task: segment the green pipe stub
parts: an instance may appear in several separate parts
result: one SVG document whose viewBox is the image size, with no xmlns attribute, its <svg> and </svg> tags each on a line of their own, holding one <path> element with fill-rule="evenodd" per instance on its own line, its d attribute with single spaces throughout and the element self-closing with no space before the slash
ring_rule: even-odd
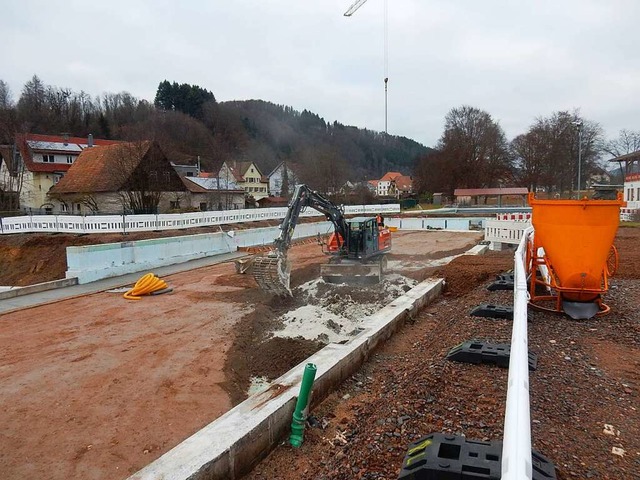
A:
<svg viewBox="0 0 640 480">
<path fill-rule="evenodd" d="M 297 448 L 301 446 L 303 442 L 304 431 L 311 391 L 317 370 L 316 364 L 308 363 L 305 367 L 300 390 L 293 416 L 291 429 L 291 433 L 289 441 L 291 445 Z"/>
</svg>

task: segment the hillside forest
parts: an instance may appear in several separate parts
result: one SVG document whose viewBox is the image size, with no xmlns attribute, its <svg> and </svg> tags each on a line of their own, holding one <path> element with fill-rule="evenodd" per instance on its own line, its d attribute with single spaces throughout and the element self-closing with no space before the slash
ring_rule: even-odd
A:
<svg viewBox="0 0 640 480">
<path fill-rule="evenodd" d="M 605 160 L 640 149 L 640 132 L 622 130 L 617 138 L 605 139 L 601 125 L 581 116 L 579 110 L 555 112 L 536 118 L 526 132 L 508 140 L 499 122 L 490 113 L 468 105 L 451 108 L 444 120 L 444 129 L 436 146 L 430 148 L 408 138 L 345 125 L 337 121 L 329 122 L 312 112 L 259 100 L 217 102 L 213 92 L 199 86 L 165 81 L 159 82 L 154 101 L 137 98 L 128 92 L 104 93 L 98 96 L 46 84 L 35 74 L 24 86 L 16 100 L 5 81 L 0 80 L 0 144 L 12 144 L 17 133 L 67 134 L 83 137 L 91 133 L 97 138 L 124 140 L 156 140 L 171 161 L 178 164 L 194 164 L 199 160 L 203 171 L 216 172 L 223 162 L 253 161 L 265 175 L 283 161 L 294 168 L 304 182 L 321 191 L 330 192 L 338 190 L 348 180 L 354 183 L 379 178 L 390 170 L 413 176 L 415 189 L 422 194 L 437 192 L 452 193 L 455 188 L 474 188 L 508 186 L 522 186 L 554 192 L 572 191 L 576 188 L 578 147 L 580 143 L 583 188 L 593 175 L 616 167 Z M 611 181 L 620 182 L 620 178 L 614 175 Z"/>
</svg>

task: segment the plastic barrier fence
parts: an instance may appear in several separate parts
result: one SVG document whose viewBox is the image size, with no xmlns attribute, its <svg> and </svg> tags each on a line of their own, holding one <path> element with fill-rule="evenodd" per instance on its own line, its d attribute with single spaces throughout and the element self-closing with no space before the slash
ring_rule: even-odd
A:
<svg viewBox="0 0 640 480">
<path fill-rule="evenodd" d="M 502 459 L 502 480 L 532 480 L 531 430 L 530 409 L 528 352 L 527 311 L 528 293 L 525 264 L 526 247 L 530 235 L 533 235 L 533 227 L 528 227 L 523 233 L 521 241 L 514 257 L 514 313 L 509 367 L 507 396 L 505 414 Z"/>
<path fill-rule="evenodd" d="M 485 224 L 485 241 L 496 243 L 519 244 L 521 240 L 523 233 L 530 225 L 530 221 L 510 220 L 488 220 Z"/>
<path fill-rule="evenodd" d="M 199 212 L 176 214 L 140 215 L 107 215 L 85 216 L 55 215 L 41 215 L 0 218 L 0 234 L 49 232 L 54 233 L 120 233 L 163 230 L 180 229 L 265 220 L 275 220 L 285 218 L 287 207 Z M 364 214 L 371 215 L 378 213 L 387 214 L 400 212 L 400 204 L 388 204 L 386 205 L 365 205 L 345 206 L 345 214 L 354 215 Z M 305 217 L 316 217 L 324 215 L 314 209 L 308 208 L 299 215 Z"/>
</svg>

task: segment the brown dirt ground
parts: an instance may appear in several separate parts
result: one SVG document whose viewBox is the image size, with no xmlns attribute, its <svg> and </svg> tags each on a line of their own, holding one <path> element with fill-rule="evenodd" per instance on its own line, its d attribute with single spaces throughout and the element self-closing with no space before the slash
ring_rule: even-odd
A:
<svg viewBox="0 0 640 480">
<path fill-rule="evenodd" d="M 298 299 L 275 300 L 260 291 L 250 277 L 235 274 L 232 262 L 163 277 L 174 289 L 174 293 L 127 303 L 119 293 L 99 293 L 0 315 L 0 416 L 3 427 L 0 433 L 0 469 L 2 478 L 98 479 L 127 477 L 244 399 L 251 376 L 277 377 L 321 347 L 318 342 L 269 338 L 277 316 L 297 305 Z M 393 261 L 417 264 L 422 251 L 423 261 L 471 247 L 482 236 L 476 233 L 462 235 L 443 232 L 397 233 Z M 64 276 L 64 268 L 52 261 L 62 256 L 67 242 L 91 242 L 87 236 L 69 238 L 59 235 L 12 235 L 0 244 L 30 265 L 41 261 L 59 271 L 53 278 Z M 305 245 L 291 248 L 293 266 L 292 283 L 294 287 L 319 276 L 319 263 L 326 261 L 318 246 Z M 15 259 L 2 260 L 9 267 L 11 277 L 23 283 L 47 280 L 41 268 L 19 275 Z M 412 245 L 412 255 L 403 255 L 403 238 Z M 35 244 L 47 251 L 33 261 Z M 411 273 L 424 276 L 429 268 L 414 268 Z"/>
<path fill-rule="evenodd" d="M 396 479 L 408 444 L 431 432 L 448 432 L 482 440 L 501 439 L 506 392 L 507 370 L 496 367 L 455 363 L 443 359 L 449 349 L 463 341 L 476 338 L 510 342 L 511 322 L 470 317 L 467 312 L 480 303 L 511 305 L 513 292 L 490 292 L 486 288 L 493 276 L 512 264 L 512 252 L 508 251 L 475 258 L 460 257 L 439 271 L 445 275 L 448 293 L 426 308 L 375 353 L 360 371 L 312 410 L 311 414 L 327 424 L 326 428 L 307 428 L 304 446 L 295 450 L 284 442 L 246 477 L 250 480 L 337 479 Z M 556 464 L 559 479 L 637 479 L 640 460 L 640 318 L 640 229 L 621 229 L 616 240 L 621 259 L 620 276 L 613 279 L 605 300 L 612 308 L 611 314 L 586 321 L 574 321 L 560 315 L 530 310 L 529 348 L 538 355 L 538 369 L 530 375 L 533 446 Z M 603 434 L 604 424 L 611 424 L 620 432 L 618 437 Z M 626 450 L 624 458 L 612 454 L 612 446 Z"/>
</svg>

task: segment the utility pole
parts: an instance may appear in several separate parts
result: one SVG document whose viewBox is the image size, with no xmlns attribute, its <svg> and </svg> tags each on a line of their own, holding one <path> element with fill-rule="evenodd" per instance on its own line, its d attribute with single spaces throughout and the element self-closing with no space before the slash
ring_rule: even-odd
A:
<svg viewBox="0 0 640 480">
<path fill-rule="evenodd" d="M 578 176 L 577 181 L 578 199 L 580 199 L 581 193 L 581 150 L 582 140 L 583 122 L 581 120 L 572 122 L 573 125 L 576 126 L 578 134 Z"/>
</svg>

